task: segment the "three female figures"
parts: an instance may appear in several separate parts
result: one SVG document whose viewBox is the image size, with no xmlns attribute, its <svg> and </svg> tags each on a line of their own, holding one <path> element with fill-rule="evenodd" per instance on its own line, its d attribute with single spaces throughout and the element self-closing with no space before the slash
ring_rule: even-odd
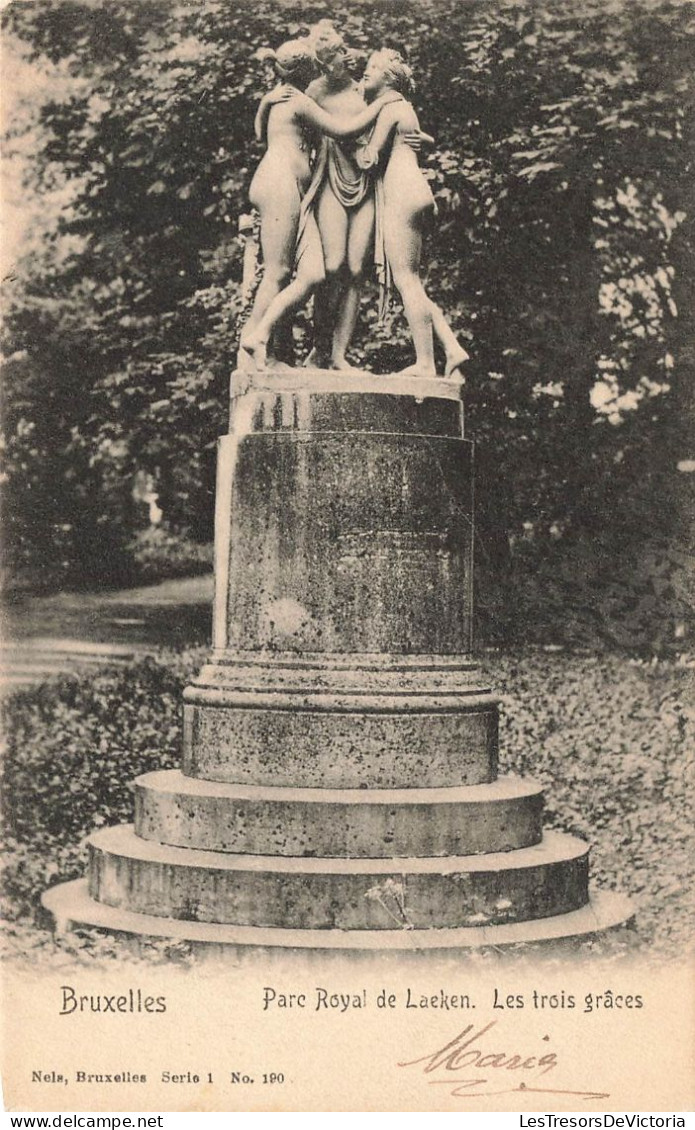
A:
<svg viewBox="0 0 695 1130">
<path fill-rule="evenodd" d="M 455 372 L 467 357 L 438 308 L 428 299 L 419 276 L 423 229 L 435 203 L 415 156 L 422 137 L 415 112 L 405 97 L 412 75 L 397 52 L 381 51 L 371 57 L 362 83 L 369 107 L 347 69 L 343 41 L 328 20 L 320 22 L 312 37 L 283 45 L 275 54 L 278 77 L 290 84 L 264 98 L 256 124 L 267 136 L 267 150 L 252 182 L 250 196 L 261 216 L 261 240 L 265 270 L 250 318 L 241 336 L 242 353 L 261 369 L 266 363 L 266 348 L 273 329 L 318 288 L 315 303 L 315 343 L 307 365 L 348 369 L 345 354 L 357 317 L 361 279 L 373 244 L 382 291 L 392 277 L 401 294 L 416 350 L 416 362 L 407 372 L 434 376 L 433 328 L 445 348 L 447 373 Z M 362 137 L 348 150 L 337 139 L 358 136 L 377 121 L 367 145 Z M 317 61 L 323 72 L 317 80 L 309 82 Z M 313 171 L 309 162 L 311 149 L 317 154 Z M 295 275 L 290 279 L 294 259 Z"/>
</svg>

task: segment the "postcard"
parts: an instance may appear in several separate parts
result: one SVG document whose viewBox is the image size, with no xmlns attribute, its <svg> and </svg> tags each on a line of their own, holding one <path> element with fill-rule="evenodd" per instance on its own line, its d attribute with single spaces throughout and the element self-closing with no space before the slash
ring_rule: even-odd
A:
<svg viewBox="0 0 695 1130">
<path fill-rule="evenodd" d="M 693 1099 L 692 584 L 685 489 L 695 468 L 687 430 L 689 249 L 686 108 L 694 25 L 691 5 L 648 0 L 545 2 L 260 3 L 12 0 L 5 8 L 5 467 L 3 1087 L 7 1110 L 58 1114 L 140 1112 L 143 1127 L 169 1111 L 519 1111 L 529 1126 L 682 1126 Z"/>
</svg>

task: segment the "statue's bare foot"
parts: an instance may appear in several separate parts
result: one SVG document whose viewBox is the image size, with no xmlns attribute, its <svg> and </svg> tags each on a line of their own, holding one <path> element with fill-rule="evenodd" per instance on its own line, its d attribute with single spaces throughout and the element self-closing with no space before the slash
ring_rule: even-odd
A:
<svg viewBox="0 0 695 1130">
<path fill-rule="evenodd" d="M 413 376 L 425 378 L 436 377 L 436 370 L 434 365 L 425 367 L 417 363 L 401 370 L 396 374 L 400 376 Z"/>
<path fill-rule="evenodd" d="M 461 367 L 464 363 L 470 359 L 470 356 L 462 346 L 454 353 L 447 356 L 445 367 L 445 377 L 449 377 L 462 376 Z"/>
<path fill-rule="evenodd" d="M 267 341 L 262 339 L 253 333 L 242 334 L 240 342 L 240 352 L 244 351 L 252 358 L 256 369 L 261 370 L 266 367 L 266 361 Z"/>
</svg>

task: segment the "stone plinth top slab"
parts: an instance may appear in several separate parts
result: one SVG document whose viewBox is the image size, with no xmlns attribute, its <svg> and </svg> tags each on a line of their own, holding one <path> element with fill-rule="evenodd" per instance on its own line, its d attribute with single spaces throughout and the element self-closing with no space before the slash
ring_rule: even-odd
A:
<svg viewBox="0 0 695 1130">
<path fill-rule="evenodd" d="M 461 438 L 463 434 L 462 380 L 458 379 L 417 377 L 410 374 L 377 375 L 370 372 L 287 368 L 250 371 L 235 371 L 232 376 L 230 394 L 230 430 L 239 437 L 258 432 L 351 432 L 402 433 Z"/>
<path fill-rule="evenodd" d="M 231 383 L 231 395 L 233 400 L 251 391 L 264 391 L 276 393 L 301 392 L 312 394 L 338 393 L 343 394 L 384 394 L 413 397 L 418 401 L 430 398 L 461 400 L 464 383 L 460 378 L 431 378 L 400 374 L 373 374 L 367 371 L 296 368 L 256 371 L 233 371 Z"/>
</svg>

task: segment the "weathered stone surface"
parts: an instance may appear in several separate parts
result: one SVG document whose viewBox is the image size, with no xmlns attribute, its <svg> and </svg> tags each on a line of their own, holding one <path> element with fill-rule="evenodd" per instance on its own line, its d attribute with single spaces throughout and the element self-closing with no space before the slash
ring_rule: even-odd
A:
<svg viewBox="0 0 695 1130">
<path fill-rule="evenodd" d="M 356 385 L 366 382 L 351 380 L 349 385 L 342 382 L 339 374 L 324 373 L 309 387 L 297 385 L 291 374 L 267 374 L 267 388 L 262 388 L 263 375 L 255 376 L 253 385 L 233 400 L 230 434 L 249 434 L 279 431 L 394 433 L 460 437 L 462 433 L 462 405 L 458 395 L 458 383 L 446 390 L 457 395 L 443 396 L 440 384 L 428 384 L 428 389 L 423 391 L 410 382 L 411 395 L 388 391 L 391 381 L 372 377 L 367 387 L 371 390 L 356 394 Z M 426 398 L 414 394 L 429 391 Z"/>
<path fill-rule="evenodd" d="M 41 902 L 53 916 L 59 932 L 85 926 L 96 927 L 147 943 L 151 939 L 169 938 L 190 942 L 195 952 L 223 961 L 230 955 L 237 961 L 244 955 L 254 954 L 266 972 L 269 960 L 279 959 L 285 972 L 289 956 L 321 954 L 321 970 L 329 955 L 334 953 L 341 961 L 348 952 L 355 959 L 361 952 L 371 962 L 380 953 L 399 952 L 402 957 L 421 954 L 429 967 L 429 958 L 432 954 L 490 947 L 550 943 L 590 936 L 623 926 L 633 918 L 634 910 L 627 898 L 613 891 L 600 890 L 592 894 L 588 903 L 577 910 L 547 918 L 487 926 L 449 928 L 364 930 L 329 930 L 274 928 L 210 923 L 140 914 L 94 901 L 89 895 L 86 880 L 79 879 L 53 887 L 44 894 Z"/>
<path fill-rule="evenodd" d="M 363 433 L 279 432 L 226 436 L 220 440 L 218 494 L 226 508 L 218 507 L 219 539 L 229 551 L 220 561 L 215 622 L 215 647 L 323 652 L 466 653 L 471 647 L 472 445 L 461 439 L 433 436 Z M 222 523 L 234 516 L 233 530 L 226 539 Z"/>
<path fill-rule="evenodd" d="M 186 775 L 237 783 L 306 787 L 369 788 L 441 787 L 488 782 L 495 778 L 497 769 L 497 709 L 408 713 L 394 709 L 381 712 L 306 710 L 299 699 L 293 709 L 259 709 L 187 704 L 184 713 L 184 744 L 183 769 Z"/>
<path fill-rule="evenodd" d="M 260 652 L 218 650 L 184 694 L 184 770 L 188 775 L 242 783 L 318 787 L 433 787 L 480 783 L 495 779 L 497 760 L 497 699 L 480 679 L 474 663 L 465 657 L 421 655 Z"/>
<path fill-rule="evenodd" d="M 308 789 L 228 785 L 187 778 L 175 769 L 141 775 L 135 782 L 135 831 L 139 837 L 176 846 L 245 854 L 334 857 L 444 856 L 506 851 L 535 844 L 541 840 L 542 788 L 537 784 L 508 776 L 488 785 L 449 789 L 363 790 Z"/>
<path fill-rule="evenodd" d="M 274 373 L 235 378 L 230 434 L 220 439 L 216 518 L 216 589 L 214 627 L 214 648 L 273 649 L 322 652 L 466 653 L 471 648 L 472 446 L 463 439 L 459 383 L 328 373 Z"/>
<path fill-rule="evenodd" d="M 587 902 L 588 847 L 582 840 L 550 832 L 540 844 L 512 852 L 446 858 L 372 859 L 346 860 L 229 854 L 165 846 L 137 838 L 129 825 L 99 831 L 90 838 L 90 893 L 97 901 L 138 913 L 209 922 L 316 929 L 373 929 L 445 927 L 487 925 L 547 917 L 578 909 Z"/>
<path fill-rule="evenodd" d="M 399 374 L 376 375 L 368 372 L 356 373 L 304 368 L 297 371 L 234 372 L 230 387 L 230 433 L 239 434 L 273 430 L 354 431 L 394 432 L 462 436 L 464 429 L 461 379 L 427 379 Z"/>
<path fill-rule="evenodd" d="M 464 440 L 460 382 L 324 372 L 235 375 L 230 434 L 220 440 L 216 521 L 216 586 L 212 656 L 186 693 L 183 768 L 187 775 L 245 784 L 351 788 L 447 787 L 492 781 L 497 769 L 497 703 L 487 687 L 478 684 L 471 660 L 472 445 Z"/>
<path fill-rule="evenodd" d="M 461 696 L 490 696 L 490 684 L 481 680 L 478 664 L 468 656 L 425 654 L 298 652 L 275 649 L 260 652 L 226 648 L 213 650 L 211 660 L 202 667 L 186 697 L 191 701 L 205 701 L 205 694 L 212 689 L 238 694 L 290 695 L 315 698 L 328 695 L 345 701 L 347 709 L 356 696 L 397 698 L 404 708 L 422 709 L 429 699 L 436 699 L 443 707 L 455 708 Z"/>
<path fill-rule="evenodd" d="M 275 372 L 234 377 L 231 433 L 220 442 L 216 524 L 216 582 L 212 655 L 185 694 L 183 770 L 148 774 L 136 782 L 136 825 L 102 830 L 90 839 L 89 885 L 64 883 L 43 898 L 61 925 L 73 921 L 126 933 L 184 938 L 212 948 L 392 949 L 419 950 L 502 944 L 593 932 L 630 917 L 625 900 L 604 898 L 588 905 L 588 845 L 554 832 L 541 837 L 541 789 L 531 783 L 497 780 L 497 702 L 471 662 L 472 446 L 464 440 L 460 382 L 319 372 Z"/>
</svg>

